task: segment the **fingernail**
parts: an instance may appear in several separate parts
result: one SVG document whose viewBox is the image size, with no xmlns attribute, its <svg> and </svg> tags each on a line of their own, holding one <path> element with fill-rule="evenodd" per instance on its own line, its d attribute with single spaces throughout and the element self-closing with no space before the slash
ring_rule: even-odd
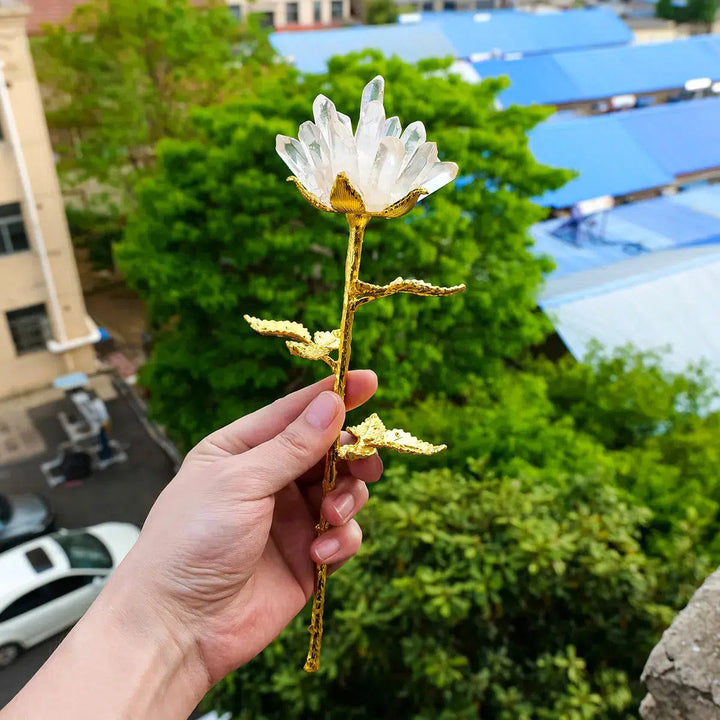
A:
<svg viewBox="0 0 720 720">
<path fill-rule="evenodd" d="M 315 554 L 323 562 L 333 556 L 340 548 L 340 541 L 334 538 L 325 538 L 318 541 L 315 546 Z"/>
<path fill-rule="evenodd" d="M 337 394 L 329 391 L 325 391 L 316 397 L 307 409 L 305 417 L 308 423 L 319 430 L 326 430 L 337 415 L 340 405 L 340 400 Z"/>
<path fill-rule="evenodd" d="M 330 501 L 332 505 L 340 517 L 343 521 L 347 520 L 350 516 L 354 507 L 354 499 L 352 495 L 348 493 L 344 493 Z"/>
</svg>

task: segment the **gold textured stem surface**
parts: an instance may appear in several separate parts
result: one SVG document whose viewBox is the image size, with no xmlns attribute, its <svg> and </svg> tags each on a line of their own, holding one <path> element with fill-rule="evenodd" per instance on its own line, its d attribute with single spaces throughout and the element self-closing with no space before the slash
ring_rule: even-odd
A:
<svg viewBox="0 0 720 720">
<path fill-rule="evenodd" d="M 344 399 L 351 352 L 352 330 L 356 307 L 355 302 L 355 289 L 358 279 L 364 231 L 370 217 L 364 214 L 348 214 L 349 238 L 345 269 L 345 277 L 338 357 L 335 372 L 334 391 Z M 323 627 L 323 618 L 328 568 L 326 564 L 316 564 L 315 573 L 314 595 L 311 619 L 309 628 L 310 636 L 309 650 L 304 668 L 306 672 L 314 672 L 319 669 Z M 338 437 L 326 456 L 322 488 L 323 498 L 335 488 L 337 459 L 340 438 Z M 319 536 L 328 529 L 327 520 L 321 515 L 317 528 Z"/>
</svg>

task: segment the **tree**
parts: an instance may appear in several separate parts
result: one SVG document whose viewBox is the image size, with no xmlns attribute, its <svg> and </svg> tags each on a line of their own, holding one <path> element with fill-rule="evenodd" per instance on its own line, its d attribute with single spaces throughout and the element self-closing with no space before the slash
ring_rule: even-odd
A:
<svg viewBox="0 0 720 720">
<path fill-rule="evenodd" d="M 705 25 L 708 32 L 712 32 L 712 30 L 720 3 L 719 0 L 688 0 L 683 4 L 676 3 L 671 0 L 659 0 L 656 9 L 656 15 L 659 17 L 676 21 L 682 23 L 701 23 Z"/>
<path fill-rule="evenodd" d="M 448 304 L 405 296 L 363 307 L 355 327 L 357 341 L 352 363 L 374 367 L 385 380 L 380 402 L 393 403 L 422 397 L 436 382 L 451 395 L 463 395 L 467 375 L 487 373 L 544 336 L 548 326 L 543 316 L 533 313 L 536 286 L 547 263 L 528 254 L 527 227 L 544 213 L 529 199 L 563 183 L 569 174 L 537 165 L 528 149 L 526 134 L 548 111 L 514 107 L 498 112 L 492 101 L 504 82 L 495 79 L 473 87 L 442 71 L 447 63 L 429 60 L 416 67 L 372 53 L 333 60 L 328 75 L 301 77 L 289 68 L 280 76 L 257 80 L 255 93 L 221 108 L 195 113 L 198 140 L 160 143 L 158 174 L 140 187 L 138 210 L 116 255 L 129 281 L 147 302 L 156 338 L 155 351 L 141 378 L 151 391 L 153 413 L 186 445 L 210 429 L 312 378 L 313 369 L 257 338 L 238 322 L 242 312 L 265 318 L 301 318 L 310 329 L 338 327 L 337 299 L 341 290 L 346 235 L 341 221 L 308 207 L 292 185 L 283 182 L 286 172 L 273 151 L 275 133 L 292 135 L 309 114 L 314 96 L 322 91 L 352 113 L 365 81 L 378 73 L 387 81 L 386 108 L 407 122 L 422 117 L 431 139 L 475 182 L 433 195 L 403 223 L 372 222 L 368 230 L 365 266 L 376 282 L 391 281 L 399 271 L 443 285 L 467 282 L 468 290 Z M 389 336 L 384 327 L 390 317 L 396 330 Z"/>
<path fill-rule="evenodd" d="M 371 25 L 376 24 L 389 24 L 397 22 L 398 8 L 394 0 L 367 0 L 363 6 L 364 14 L 366 23 Z"/>
<path fill-rule="evenodd" d="M 124 209 L 131 200 L 138 178 L 154 165 L 154 145 L 164 137 L 182 137 L 190 130 L 189 113 L 191 107 L 212 105 L 241 90 L 246 75 L 233 50 L 240 37 L 239 29 L 222 0 L 211 0 L 201 7 L 186 0 L 95 0 L 77 7 L 63 25 L 44 27 L 44 35 L 33 41 L 33 50 L 40 80 L 46 90 L 47 119 L 57 141 L 55 149 L 61 157 L 60 172 L 66 188 L 93 180 L 109 192 L 110 200 Z"/>
</svg>

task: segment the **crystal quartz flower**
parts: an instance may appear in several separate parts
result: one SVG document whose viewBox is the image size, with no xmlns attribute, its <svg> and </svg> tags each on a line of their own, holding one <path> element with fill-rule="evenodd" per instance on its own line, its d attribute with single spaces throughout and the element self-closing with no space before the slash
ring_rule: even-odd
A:
<svg viewBox="0 0 720 720">
<path fill-rule="evenodd" d="M 332 101 L 320 94 L 313 103 L 314 122 L 308 121 L 299 126 L 298 139 L 277 135 L 276 151 L 290 169 L 302 193 L 314 205 L 330 212 L 347 212 L 348 203 L 333 202 L 333 187 L 339 182 L 350 182 L 349 192 L 360 197 L 360 211 L 372 215 L 397 216 L 409 211 L 421 197 L 437 190 L 456 178 L 458 167 L 454 162 L 440 162 L 436 145 L 426 141 L 426 131 L 421 121 L 412 122 L 403 130 L 398 117 L 386 118 L 383 104 L 384 79 L 377 75 L 363 90 L 358 123 L 354 133 L 349 116 L 338 112 Z"/>
</svg>

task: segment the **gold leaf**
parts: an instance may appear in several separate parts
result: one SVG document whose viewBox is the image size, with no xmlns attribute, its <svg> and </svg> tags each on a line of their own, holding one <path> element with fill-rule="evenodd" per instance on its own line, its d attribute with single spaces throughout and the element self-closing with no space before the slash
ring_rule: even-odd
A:
<svg viewBox="0 0 720 720">
<path fill-rule="evenodd" d="M 305 200 L 311 205 L 317 209 L 328 212 L 335 212 L 332 208 L 327 206 L 318 198 L 313 194 L 307 190 L 297 177 L 291 176 L 287 178 L 287 182 L 293 182 L 296 186 Z"/>
<path fill-rule="evenodd" d="M 346 174 L 344 172 L 337 175 L 333 184 L 330 195 L 330 203 L 334 211 L 338 213 L 360 215 L 366 214 L 366 210 L 364 202 L 361 195 L 350 182 Z"/>
<path fill-rule="evenodd" d="M 339 348 L 340 338 L 340 330 L 337 329 L 330 332 L 326 331 L 316 331 L 313 336 L 313 341 L 315 344 L 325 348 L 329 351 L 336 350 Z"/>
<path fill-rule="evenodd" d="M 327 348 L 318 345 L 314 343 L 305 344 L 291 341 L 287 341 L 286 344 L 291 354 L 298 357 L 311 360 L 321 360 L 327 356 L 329 352 Z"/>
<path fill-rule="evenodd" d="M 289 321 L 284 321 L 264 320 L 247 315 L 243 315 L 244 319 L 250 324 L 251 328 L 262 335 L 275 336 L 306 343 L 312 343 L 309 331 L 300 323 Z"/>
<path fill-rule="evenodd" d="M 463 284 L 456 286 L 442 287 L 444 286 L 435 286 L 422 280 L 406 280 L 401 277 L 398 277 L 390 283 L 384 286 L 380 286 L 358 281 L 355 286 L 356 292 L 360 295 L 371 297 L 382 297 L 397 293 L 408 293 L 423 296 L 446 296 L 458 293 L 464 290 L 466 286 Z"/>
<path fill-rule="evenodd" d="M 399 452 L 422 455 L 431 455 L 446 449 L 446 445 L 436 445 L 420 440 L 404 430 L 396 429 L 387 430 L 377 414 L 372 414 L 358 426 L 348 427 L 347 431 L 356 437 L 356 443 L 340 446 L 338 453 L 338 457 L 345 460 L 355 460 L 373 455 L 377 448 L 393 449 Z"/>
</svg>

